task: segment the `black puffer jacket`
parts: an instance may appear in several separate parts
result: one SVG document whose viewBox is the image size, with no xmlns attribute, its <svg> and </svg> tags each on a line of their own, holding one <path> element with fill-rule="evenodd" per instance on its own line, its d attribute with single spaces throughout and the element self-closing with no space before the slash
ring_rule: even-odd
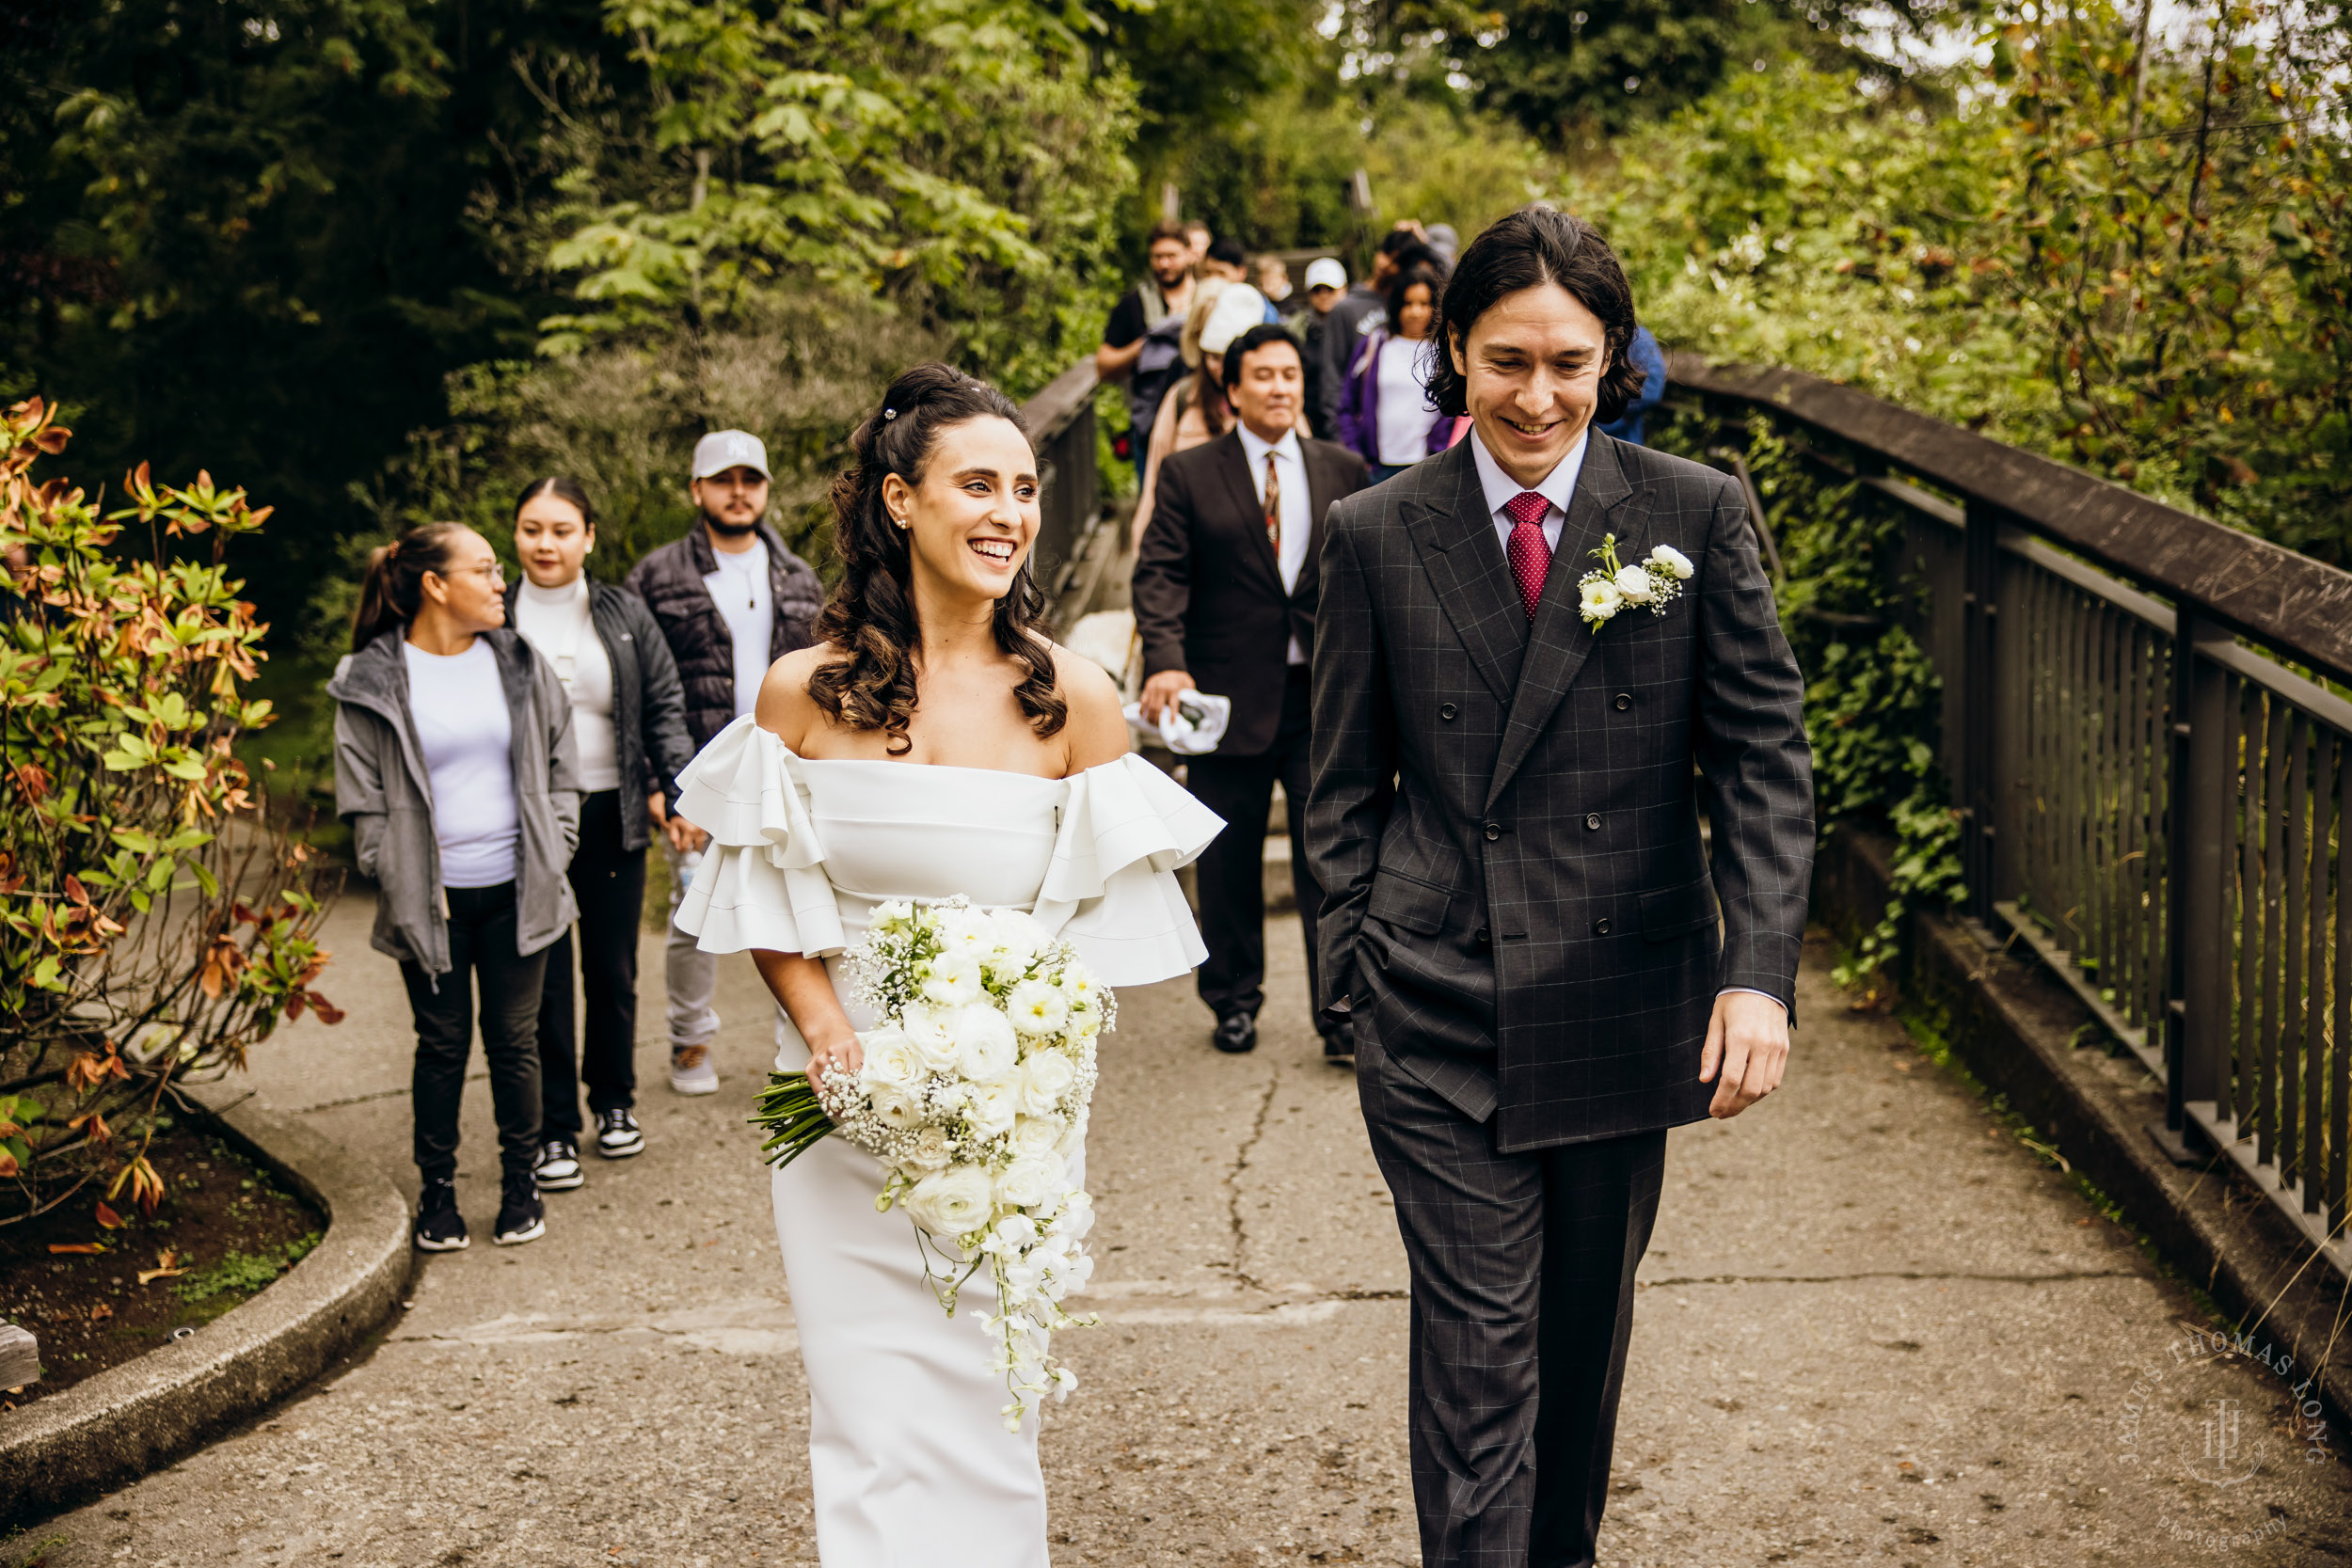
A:
<svg viewBox="0 0 2352 1568">
<path fill-rule="evenodd" d="M 612 671 L 615 740 L 619 774 L 623 782 L 619 801 L 623 850 L 632 852 L 648 847 L 653 831 L 646 798 L 658 789 L 674 804 L 677 795 L 674 778 L 692 758 L 694 748 L 688 740 L 679 678 L 663 632 L 638 595 L 628 589 L 590 581 L 590 620 Z M 507 585 L 505 601 L 510 627 L 520 591 L 520 579 Z"/>
<path fill-rule="evenodd" d="M 685 537 L 649 551 L 631 571 L 625 585 L 644 598 L 666 638 L 683 687 L 686 724 L 695 748 L 701 748 L 736 717 L 732 635 L 703 579 L 719 568 L 705 529 L 699 522 Z M 763 521 L 755 531 L 767 549 L 773 620 L 769 656 L 771 660 L 808 645 L 824 597 L 820 581 L 807 563 L 786 547 L 773 529 Z"/>
</svg>

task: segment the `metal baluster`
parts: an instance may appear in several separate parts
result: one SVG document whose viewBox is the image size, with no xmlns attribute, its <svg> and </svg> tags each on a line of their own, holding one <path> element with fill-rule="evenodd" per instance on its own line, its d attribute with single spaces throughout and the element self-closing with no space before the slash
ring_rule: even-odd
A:
<svg viewBox="0 0 2352 1568">
<path fill-rule="evenodd" d="M 2309 895 L 2306 907 L 2309 927 L 2309 952 L 2301 1028 L 2304 1121 L 2299 1139 L 2301 1204 L 2305 1212 L 2318 1212 L 2323 1204 L 2325 1135 L 2324 1067 L 2328 1055 L 2326 1035 L 2328 970 L 2328 958 L 2332 854 L 2330 843 L 2335 828 L 2330 810 L 2334 798 L 2333 774 L 2338 739 L 2332 733 L 2317 725 L 2312 726 Z"/>
<path fill-rule="evenodd" d="M 2341 740 L 2337 748 L 2339 773 L 2336 783 L 2340 844 L 2336 857 L 2335 911 L 2335 989 L 2333 998 L 2328 1164 L 2328 1218 L 2331 1230 L 2341 1232 L 2347 1221 L 2347 1158 L 2352 1143 L 2352 745 Z"/>
<path fill-rule="evenodd" d="M 2281 829 L 2281 842 L 2285 852 L 2284 891 L 2280 911 L 2281 997 L 2278 1032 L 2279 1135 L 2275 1159 L 2280 1181 L 2293 1180 L 2300 1135 L 2299 1053 L 2303 1050 L 2302 1022 L 2305 1015 L 2304 976 L 2309 852 L 2309 789 L 2308 756 L 2311 724 L 2299 711 L 2290 710 L 2284 762 L 2288 782 L 2287 806 Z"/>
<path fill-rule="evenodd" d="M 2265 694 L 2268 712 L 2265 740 L 2265 847 L 2262 881 L 2264 934 L 2261 1052 L 2258 1100 L 2258 1164 L 2276 1164 L 2279 1138 L 2279 1073 L 2283 996 L 2282 928 L 2287 816 L 2285 806 L 2289 726 L 2285 703 Z"/>
<path fill-rule="evenodd" d="M 2261 883 L 2260 848 L 2263 832 L 2262 781 L 2264 721 L 2267 712 L 2263 692 L 2233 677 L 2241 703 L 2243 749 L 2241 767 L 2240 879 L 2233 925 L 2239 944 L 2237 1028 L 2233 1052 L 2235 1073 L 2234 1113 L 2240 1136 L 2254 1123 L 2259 1101 L 2261 1015 Z"/>
</svg>

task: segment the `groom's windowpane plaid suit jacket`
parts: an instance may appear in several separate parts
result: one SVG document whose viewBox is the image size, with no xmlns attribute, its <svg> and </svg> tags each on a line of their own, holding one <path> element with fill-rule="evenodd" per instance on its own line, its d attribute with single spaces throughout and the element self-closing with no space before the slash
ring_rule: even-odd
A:
<svg viewBox="0 0 2352 1568">
<path fill-rule="evenodd" d="M 1324 898 L 1320 931 L 1322 999 L 1349 999 L 1358 1033 L 1475 1120 L 1490 1118 L 1502 1152 L 1655 1130 L 1703 1118 L 1714 1089 L 1697 1077 L 1713 999 L 1723 988 L 1753 988 L 1792 1006 L 1814 845 L 1810 752 L 1802 724 L 1802 687 L 1737 485 L 1714 470 L 1593 432 L 1534 622 L 1517 594 L 1466 440 L 1392 480 L 1336 503 L 1327 517 L 1313 669 L 1313 782 L 1304 833 Z M 1629 605 L 1597 632 L 1579 618 L 1577 584 L 1610 532 L 1628 562 L 1666 543 L 1689 556 L 1697 572 L 1661 616 Z M 1712 818 L 1712 866 L 1698 817 Z"/>
</svg>

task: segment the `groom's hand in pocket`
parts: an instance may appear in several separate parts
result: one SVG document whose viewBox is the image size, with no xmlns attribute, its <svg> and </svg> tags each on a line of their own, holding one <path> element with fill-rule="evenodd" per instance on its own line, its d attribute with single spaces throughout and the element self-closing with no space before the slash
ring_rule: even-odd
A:
<svg viewBox="0 0 2352 1568">
<path fill-rule="evenodd" d="M 1718 1084 L 1708 1113 L 1717 1119 L 1733 1117 L 1774 1090 L 1781 1083 L 1789 1049 L 1788 1015 L 1777 1000 L 1753 991 L 1726 991 L 1716 998 L 1702 1057 L 1700 1080 Z"/>
</svg>

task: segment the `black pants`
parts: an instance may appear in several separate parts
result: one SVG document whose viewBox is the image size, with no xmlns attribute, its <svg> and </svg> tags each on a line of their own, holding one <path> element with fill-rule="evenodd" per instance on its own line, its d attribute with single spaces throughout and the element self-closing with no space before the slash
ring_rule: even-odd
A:
<svg viewBox="0 0 2352 1568">
<path fill-rule="evenodd" d="M 584 1079 L 592 1113 L 634 1105 L 638 945 L 645 885 L 645 851 L 622 849 L 618 791 L 587 794 L 582 800 L 579 844 L 568 871 L 579 907 L 578 931 L 584 1010 L 584 1038 L 577 1052 L 573 997 L 574 939 L 568 928 L 549 949 L 538 1012 L 537 1042 L 542 1089 L 542 1137 L 580 1136 L 582 1127 L 579 1090 Z"/>
<path fill-rule="evenodd" d="M 1663 1131 L 1505 1155 L 1495 1150 L 1489 1127 L 1472 1121 L 1396 1063 L 1359 1026 L 1356 1037 L 1359 1096 L 1376 1159 L 1392 1194 L 1411 1272 L 1408 1445 L 1423 1562 L 1430 1568 L 1590 1568 L 1605 1503 L 1639 1262 L 1647 1245 L 1660 1199 L 1667 1133 Z"/>
<path fill-rule="evenodd" d="M 479 985 L 481 1027 L 504 1175 L 529 1175 L 539 1136 L 540 1106 L 539 1063 L 533 1035 L 546 961 L 545 952 L 518 955 L 516 885 L 511 881 L 492 887 L 445 890 L 451 970 L 435 979 L 411 960 L 401 965 L 419 1040 L 412 1081 L 415 1161 L 425 1179 L 452 1179 L 456 1172 L 461 1099 L 472 1037 L 475 986 Z"/>
<path fill-rule="evenodd" d="M 1197 883 L 1207 958 L 1197 973 L 1198 993 L 1219 1018 L 1237 1011 L 1256 1016 L 1263 1002 L 1264 943 L 1263 853 L 1274 783 L 1281 782 L 1290 811 L 1291 872 L 1306 948 L 1311 1010 L 1320 991 L 1316 985 L 1316 920 L 1321 895 L 1303 851 L 1303 819 L 1309 785 L 1310 681 L 1307 665 L 1290 666 L 1276 740 L 1263 754 L 1235 757 L 1212 754 L 1189 758 L 1186 765 L 1189 791 L 1228 823 L 1197 863 Z"/>
</svg>

